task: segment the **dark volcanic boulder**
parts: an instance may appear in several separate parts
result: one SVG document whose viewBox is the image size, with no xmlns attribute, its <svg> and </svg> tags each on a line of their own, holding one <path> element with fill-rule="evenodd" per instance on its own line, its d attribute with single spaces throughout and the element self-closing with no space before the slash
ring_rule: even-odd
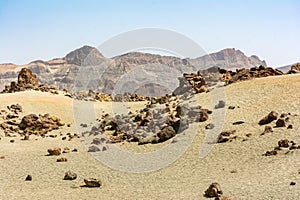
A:
<svg viewBox="0 0 300 200">
<path fill-rule="evenodd" d="M 274 111 L 271 111 L 269 114 L 262 119 L 260 120 L 258 124 L 260 125 L 264 125 L 270 123 L 278 118 L 278 113 Z"/>
</svg>

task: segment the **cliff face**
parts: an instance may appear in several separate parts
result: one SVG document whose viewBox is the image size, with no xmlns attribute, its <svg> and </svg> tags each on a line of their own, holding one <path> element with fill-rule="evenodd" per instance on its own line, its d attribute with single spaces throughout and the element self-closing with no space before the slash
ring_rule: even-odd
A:
<svg viewBox="0 0 300 200">
<path fill-rule="evenodd" d="M 111 58 L 105 58 L 96 48 L 88 46 L 84 46 L 69 53 L 64 58 L 58 58 L 47 61 L 36 60 L 26 65 L 0 64 L 0 89 L 3 89 L 5 85 L 16 79 L 18 73 L 23 67 L 31 69 L 33 73 L 37 74 L 39 83 L 43 83 L 49 85 L 56 85 L 61 89 L 65 88 L 71 91 L 75 91 L 93 89 L 102 92 L 109 93 L 136 92 L 141 95 L 148 92 L 150 96 L 159 95 L 167 91 L 173 91 L 179 84 L 177 77 L 179 77 L 184 73 L 188 73 L 195 72 L 201 69 L 205 69 L 215 66 L 227 69 L 244 68 L 248 68 L 261 65 L 266 66 L 265 61 L 261 61 L 257 56 L 246 57 L 243 52 L 233 49 L 225 49 L 216 53 L 209 54 L 195 59 L 183 59 L 176 57 L 137 52 L 129 53 Z M 155 88 L 154 92 L 151 87 Z"/>
</svg>

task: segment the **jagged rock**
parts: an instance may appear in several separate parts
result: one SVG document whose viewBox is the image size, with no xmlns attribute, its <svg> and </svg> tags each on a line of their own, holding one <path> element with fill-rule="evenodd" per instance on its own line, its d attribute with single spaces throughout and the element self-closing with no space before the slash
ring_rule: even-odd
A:
<svg viewBox="0 0 300 200">
<path fill-rule="evenodd" d="M 100 187 L 102 185 L 102 181 L 99 179 L 92 178 L 88 179 L 84 179 L 84 181 L 87 187 Z"/>
<path fill-rule="evenodd" d="M 223 194 L 223 192 L 222 192 L 220 184 L 216 183 L 212 183 L 209 187 L 205 192 L 204 196 L 211 198 L 212 197 L 217 197 Z"/>
<path fill-rule="evenodd" d="M 289 125 L 288 125 L 287 129 L 293 129 L 293 125 L 291 124 Z"/>
<path fill-rule="evenodd" d="M 278 113 L 274 111 L 271 111 L 269 114 L 262 119 L 260 120 L 258 124 L 260 125 L 264 125 L 270 123 L 278 118 Z"/>
<path fill-rule="evenodd" d="M 60 155 L 61 153 L 61 148 L 52 148 L 54 149 L 49 149 L 47 150 L 50 156 L 55 155 Z"/>
<path fill-rule="evenodd" d="M 77 174 L 76 173 L 69 170 L 70 171 L 65 172 L 65 176 L 64 176 L 63 180 L 75 180 L 77 178 Z"/>
<path fill-rule="evenodd" d="M 289 146 L 289 140 L 285 139 L 278 141 L 278 145 L 279 147 L 288 148 Z"/>
<path fill-rule="evenodd" d="M 27 175 L 25 179 L 25 181 L 32 181 L 32 176 L 31 175 Z"/>
<path fill-rule="evenodd" d="M 25 134 L 24 137 L 23 141 L 24 140 L 29 140 L 29 134 Z"/>
<path fill-rule="evenodd" d="M 281 118 L 277 120 L 276 123 L 276 127 L 286 127 L 286 120 L 285 120 Z"/>
<path fill-rule="evenodd" d="M 38 82 L 37 78 L 35 74 L 33 74 L 31 70 L 26 68 L 22 68 L 18 76 L 18 85 L 21 87 L 28 87 L 26 86 L 30 85 L 34 87 L 37 87 L 38 86 Z"/>
</svg>

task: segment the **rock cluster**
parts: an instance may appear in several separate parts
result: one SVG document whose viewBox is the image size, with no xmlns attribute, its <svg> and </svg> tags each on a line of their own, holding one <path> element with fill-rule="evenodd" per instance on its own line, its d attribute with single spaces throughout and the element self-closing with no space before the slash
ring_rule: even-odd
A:
<svg viewBox="0 0 300 200">
<path fill-rule="evenodd" d="M 248 69 L 244 68 L 240 69 L 236 69 L 236 71 L 235 72 L 228 70 L 219 68 L 219 71 L 221 78 L 225 83 L 225 84 L 229 84 L 241 81 L 249 80 L 249 79 L 265 77 L 270 76 L 283 75 L 283 72 L 279 71 L 281 70 L 270 68 L 271 67 L 258 66 L 260 67 L 255 67 Z"/>
<path fill-rule="evenodd" d="M 237 136 L 233 134 L 237 131 L 235 130 L 231 130 L 229 131 L 225 131 L 221 132 L 218 138 L 217 142 L 220 143 L 230 142 L 236 139 L 237 137 Z"/>
<path fill-rule="evenodd" d="M 106 143 L 117 143 L 125 141 L 130 142 L 138 142 L 138 144 L 159 143 L 166 141 L 187 129 L 191 123 L 198 122 L 203 122 L 209 120 L 209 115 L 213 112 L 209 110 L 201 108 L 201 106 L 189 107 L 186 105 L 180 105 L 178 97 L 169 95 L 161 98 L 156 98 L 149 101 L 145 108 L 138 110 L 135 112 L 130 112 L 125 115 L 120 115 L 112 116 L 105 114 L 99 119 L 99 123 L 97 126 L 93 126 L 90 131 L 83 132 L 83 136 L 96 136 L 91 142 L 91 145 L 88 150 L 90 152 L 94 152 L 106 150 L 106 146 L 100 147 Z M 108 138 L 107 140 L 104 135 L 105 131 Z"/>
<path fill-rule="evenodd" d="M 292 64 L 291 69 L 285 74 L 291 74 L 300 73 L 300 63 L 297 63 L 293 65 Z"/>
<path fill-rule="evenodd" d="M 281 151 L 282 153 L 280 154 L 286 154 L 290 152 L 291 151 L 296 150 L 300 150 L 300 145 L 298 145 L 293 141 L 291 141 L 287 139 L 283 139 L 278 141 L 278 146 L 276 146 L 273 150 L 267 151 L 262 155 L 265 156 L 273 156 L 278 155 Z M 287 151 L 283 152 L 284 148 Z"/>
<path fill-rule="evenodd" d="M 50 131 L 57 129 L 61 126 L 63 126 L 66 124 L 65 123 L 61 121 L 61 119 L 53 115 L 48 114 L 42 115 L 30 114 L 23 117 L 19 125 L 17 126 L 25 133 L 26 133 L 38 135 L 43 135 Z"/>
<path fill-rule="evenodd" d="M 178 78 L 179 80 L 179 87 L 176 88 L 173 93 L 176 95 L 182 95 L 186 93 L 191 93 L 189 94 L 198 93 L 207 92 L 209 91 L 205 80 L 202 76 L 200 72 L 200 70 L 197 74 L 193 73 L 189 74 L 185 73 L 184 72 L 183 77 Z"/>
<path fill-rule="evenodd" d="M 50 92 L 54 94 L 58 94 L 58 90 L 56 86 L 51 86 L 49 87 L 44 84 L 40 85 L 38 84 L 38 80 L 36 76 L 31 70 L 26 68 L 22 68 L 18 75 L 18 79 L 17 83 L 14 81 L 11 82 L 10 85 L 6 85 L 3 91 L 0 92 L 3 93 L 10 93 L 23 91 L 31 89 L 34 90 L 36 90 L 44 92 Z"/>
<path fill-rule="evenodd" d="M 276 125 L 274 126 L 275 128 L 280 127 L 288 127 L 288 129 L 292 129 L 293 128 L 292 124 L 288 124 L 290 121 L 290 117 L 294 116 L 290 113 L 282 113 L 279 117 L 279 115 L 277 112 L 273 111 L 271 111 L 268 115 L 261 119 L 258 123 L 260 125 L 270 124 L 271 122 L 276 121 L 275 123 Z M 273 132 L 273 130 L 271 126 L 265 126 L 265 129 L 263 133 L 261 134 L 269 133 Z"/>
</svg>

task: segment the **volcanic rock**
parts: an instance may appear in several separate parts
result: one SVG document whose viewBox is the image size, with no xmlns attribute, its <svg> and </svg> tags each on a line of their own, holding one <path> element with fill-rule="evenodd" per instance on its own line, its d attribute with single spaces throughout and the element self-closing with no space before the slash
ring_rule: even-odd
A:
<svg viewBox="0 0 300 200">
<path fill-rule="evenodd" d="M 76 173 L 69 170 L 70 171 L 65 172 L 65 176 L 64 176 L 63 180 L 75 180 L 77 178 L 77 174 Z"/>
<path fill-rule="evenodd" d="M 262 119 L 260 120 L 258 124 L 260 125 L 264 125 L 270 123 L 278 118 L 278 113 L 274 111 L 271 111 L 269 114 Z"/>
<path fill-rule="evenodd" d="M 207 197 L 211 198 L 212 197 L 217 197 L 223 194 L 222 189 L 221 191 L 221 186 L 217 183 L 212 183 L 207 190 L 206 190 L 204 195 Z"/>
<path fill-rule="evenodd" d="M 99 179 L 92 178 L 88 179 L 84 179 L 84 181 L 87 187 L 100 187 L 102 185 L 102 181 Z"/>
<path fill-rule="evenodd" d="M 55 155 L 60 155 L 61 153 L 61 148 L 52 148 L 54 149 L 49 149 L 47 150 L 50 156 Z"/>
</svg>

